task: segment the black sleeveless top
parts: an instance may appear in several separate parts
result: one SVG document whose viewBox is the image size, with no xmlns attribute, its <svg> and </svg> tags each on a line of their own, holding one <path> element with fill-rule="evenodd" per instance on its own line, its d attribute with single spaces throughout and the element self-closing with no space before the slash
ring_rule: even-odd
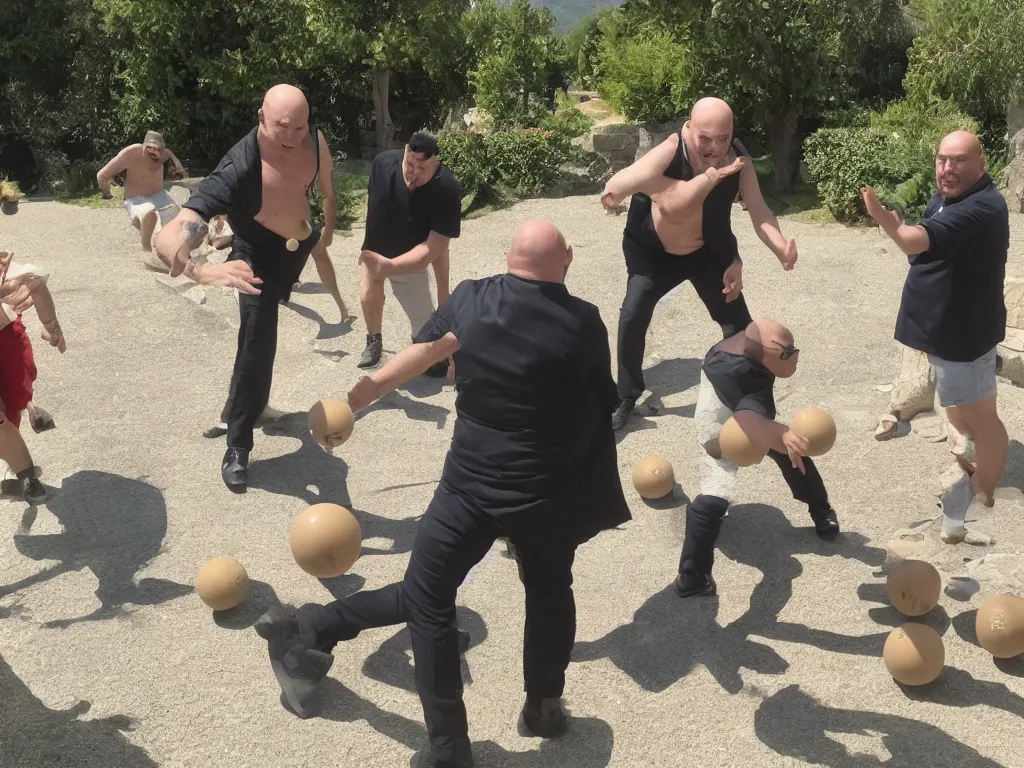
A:
<svg viewBox="0 0 1024 768">
<path fill-rule="evenodd" d="M 705 245 L 715 251 L 726 251 L 734 255 L 737 250 L 736 241 L 731 229 L 731 210 L 739 190 L 739 174 L 735 173 L 720 181 L 703 202 L 702 235 Z M 627 233 L 643 244 L 653 235 L 653 223 L 650 219 L 652 202 L 648 196 L 638 192 L 632 198 L 626 227 Z M 687 154 L 681 131 L 674 158 L 664 173 L 664 177 L 685 181 L 693 179 L 695 174 Z M 738 139 L 732 139 L 731 148 L 736 155 L 750 157 L 749 153 Z M 651 246 L 655 243 L 645 243 Z"/>
</svg>

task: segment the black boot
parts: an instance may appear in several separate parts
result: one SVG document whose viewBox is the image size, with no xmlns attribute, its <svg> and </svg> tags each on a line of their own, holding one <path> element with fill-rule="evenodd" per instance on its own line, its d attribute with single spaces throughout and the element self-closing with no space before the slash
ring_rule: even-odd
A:
<svg viewBox="0 0 1024 768">
<path fill-rule="evenodd" d="M 729 506 L 728 500 L 719 497 L 700 494 L 687 506 L 685 536 L 679 566 L 679 573 L 673 585 L 676 594 L 683 598 L 700 595 L 716 595 L 717 587 L 712 575 L 715 545 Z"/>
<path fill-rule="evenodd" d="M 809 512 L 814 524 L 818 537 L 824 540 L 829 541 L 835 540 L 841 532 L 836 513 L 829 505 L 828 507 L 820 508 L 809 507 Z"/>
<path fill-rule="evenodd" d="M 256 621 L 255 628 L 258 634 L 268 642 L 268 648 L 272 669 L 282 690 L 282 702 L 291 712 L 305 719 L 315 713 L 321 684 L 333 664 L 334 655 L 316 649 L 317 638 L 308 636 L 308 629 L 293 609 L 276 604 Z"/>
<path fill-rule="evenodd" d="M 558 697 L 535 699 L 528 696 L 521 713 L 523 722 L 528 730 L 533 734 L 545 738 L 557 738 L 565 734 L 568 728 L 568 722 Z"/>
<path fill-rule="evenodd" d="M 228 489 L 236 493 L 245 493 L 247 484 L 247 472 L 249 460 L 249 450 L 234 448 L 228 448 L 222 461 L 222 478 Z"/>
<path fill-rule="evenodd" d="M 436 757 L 429 742 L 418 750 L 410 760 L 410 768 L 476 768 L 471 749 L 467 746 L 456 758 L 448 760 L 442 760 Z"/>
</svg>

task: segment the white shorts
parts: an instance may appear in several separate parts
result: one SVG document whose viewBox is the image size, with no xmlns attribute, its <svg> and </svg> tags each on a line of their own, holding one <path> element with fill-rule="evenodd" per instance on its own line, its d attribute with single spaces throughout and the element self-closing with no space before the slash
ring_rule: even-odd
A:
<svg viewBox="0 0 1024 768">
<path fill-rule="evenodd" d="M 179 213 L 180 208 L 166 190 L 161 190 L 150 196 L 135 196 L 125 199 L 124 204 L 131 222 L 137 229 L 141 229 L 142 218 L 151 211 L 158 211 L 161 226 L 165 226 Z"/>
<path fill-rule="evenodd" d="M 972 362 L 951 362 L 930 354 L 928 359 L 935 372 L 936 387 L 942 407 L 971 405 L 997 396 L 997 385 L 996 366 L 997 348 L 995 347 Z"/>
<path fill-rule="evenodd" d="M 701 475 L 700 493 L 706 495 L 712 495 L 728 500 L 732 498 L 738 466 L 722 456 L 718 440 L 723 426 L 734 413 L 719 399 L 703 370 L 700 376 L 700 386 L 694 416 L 698 441 L 701 447 Z"/>
<path fill-rule="evenodd" d="M 429 319 L 434 309 L 430 288 L 429 273 L 425 270 L 421 272 L 394 276 L 388 278 L 394 295 L 409 319 L 412 337 L 416 336 Z"/>
</svg>

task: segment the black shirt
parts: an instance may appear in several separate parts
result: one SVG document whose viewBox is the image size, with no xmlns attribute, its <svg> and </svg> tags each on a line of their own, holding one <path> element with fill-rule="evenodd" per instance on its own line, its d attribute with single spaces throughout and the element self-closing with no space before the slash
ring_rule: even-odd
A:
<svg viewBox="0 0 1024 768">
<path fill-rule="evenodd" d="M 459 238 L 461 225 L 461 192 L 459 184 L 449 169 L 440 164 L 436 174 L 428 183 L 410 192 L 405 182 L 402 171 L 404 149 L 393 149 L 377 155 L 372 162 L 368 190 L 368 207 L 363 250 L 373 251 L 387 258 L 396 258 L 425 242 L 431 230 L 448 238 Z"/>
<path fill-rule="evenodd" d="M 262 162 L 256 127 L 229 150 L 213 172 L 204 179 L 183 207 L 194 211 L 206 222 L 215 216 L 225 214 L 234 236 L 234 246 L 229 259 L 243 259 L 252 267 L 254 274 L 264 280 L 264 287 L 287 299 L 292 287 L 299 278 L 312 248 L 320 238 L 316 232 L 301 243 L 297 251 L 291 252 L 286 249 L 286 239 L 262 225 L 254 218 L 261 212 L 263 192 Z M 310 133 L 317 162 L 316 171 L 307 188 L 307 195 L 320 172 L 319 136 L 316 128 L 310 125 Z"/>
<path fill-rule="evenodd" d="M 762 362 L 748 355 L 731 353 L 719 349 L 724 340 L 711 348 L 706 355 L 702 368 L 720 401 L 733 411 L 750 410 L 772 420 L 777 416 L 773 390 L 776 377 Z"/>
<path fill-rule="evenodd" d="M 595 306 L 570 294 L 563 284 L 528 280 L 507 274 L 461 282 L 415 338 L 419 342 L 441 339 L 449 330 L 459 339 L 460 349 L 454 356 L 457 377 L 456 424 L 442 479 L 443 486 L 474 501 L 477 506 L 506 525 L 535 532 L 550 527 L 585 538 L 631 519 L 619 476 L 615 441 L 610 418 L 619 401 L 611 374 L 607 330 Z"/>
<path fill-rule="evenodd" d="M 738 255 L 738 246 L 731 228 L 731 217 L 732 207 L 739 190 L 739 174 L 735 173 L 721 180 L 704 200 L 702 211 L 702 238 L 706 246 L 717 252 L 727 252 L 733 256 Z M 660 242 L 656 235 L 651 217 L 652 202 L 646 194 L 638 193 L 633 196 L 627 215 L 626 233 L 642 244 L 653 245 Z M 663 175 L 668 178 L 685 181 L 692 180 L 695 176 L 681 132 L 675 156 Z M 749 153 L 738 139 L 732 139 L 731 148 L 737 157 L 743 156 L 750 157 Z"/>
<path fill-rule="evenodd" d="M 909 257 L 910 269 L 905 282 L 895 333 L 896 340 L 909 347 L 954 362 L 970 362 L 984 355 L 1004 339 L 1007 316 L 1004 301 L 1005 268 L 1009 244 L 1009 219 L 1006 201 L 986 173 L 979 182 L 959 197 L 945 200 L 938 194 L 930 201 L 921 224 L 929 234 L 929 250 Z"/>
</svg>

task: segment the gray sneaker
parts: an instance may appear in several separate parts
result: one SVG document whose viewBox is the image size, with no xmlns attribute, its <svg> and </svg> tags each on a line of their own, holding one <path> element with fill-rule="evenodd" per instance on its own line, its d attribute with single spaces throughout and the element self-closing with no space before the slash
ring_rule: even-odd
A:
<svg viewBox="0 0 1024 768">
<path fill-rule="evenodd" d="M 612 426 L 615 431 L 621 430 L 626 424 L 635 407 L 635 401 L 630 399 L 622 399 L 612 417 Z"/>
<path fill-rule="evenodd" d="M 380 361 L 382 353 L 382 336 L 378 334 L 369 335 L 368 333 L 366 346 L 357 365 L 360 369 L 370 368 L 377 365 Z"/>
<path fill-rule="evenodd" d="M 31 477 L 24 481 L 23 497 L 25 502 L 31 505 L 35 505 L 44 501 L 47 497 L 47 491 L 37 477 Z"/>
</svg>

